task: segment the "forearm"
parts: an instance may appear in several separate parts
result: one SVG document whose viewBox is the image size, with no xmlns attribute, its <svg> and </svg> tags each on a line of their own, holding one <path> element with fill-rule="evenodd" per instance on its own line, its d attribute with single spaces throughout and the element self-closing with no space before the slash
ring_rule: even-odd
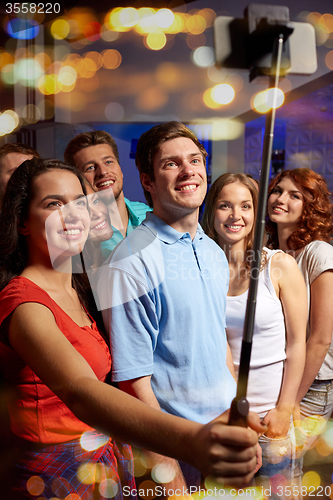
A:
<svg viewBox="0 0 333 500">
<path fill-rule="evenodd" d="M 191 442 L 202 427 L 200 424 L 166 414 L 159 410 L 155 409 L 125 393 L 113 387 L 86 377 L 80 384 L 76 384 L 75 388 L 71 394 L 63 398 L 65 402 L 77 417 L 92 427 L 96 428 L 118 440 L 129 443 L 142 448 L 146 448 L 161 454 L 173 457 L 191 463 Z"/>
<path fill-rule="evenodd" d="M 312 340 L 311 337 L 308 340 L 306 347 L 306 355 L 305 366 L 302 378 L 300 384 L 296 399 L 296 403 L 299 404 L 302 400 L 306 394 L 309 388 L 312 384 L 320 369 L 324 361 L 326 355 L 329 349 L 329 345 L 327 344 Z"/>
<path fill-rule="evenodd" d="M 294 408 L 299 387 L 303 376 L 305 363 L 305 347 L 304 342 L 294 342 L 291 346 L 287 346 L 286 353 L 287 357 L 284 366 L 284 372 L 280 395 L 277 407 L 282 410 L 290 411 L 290 415 Z"/>
</svg>

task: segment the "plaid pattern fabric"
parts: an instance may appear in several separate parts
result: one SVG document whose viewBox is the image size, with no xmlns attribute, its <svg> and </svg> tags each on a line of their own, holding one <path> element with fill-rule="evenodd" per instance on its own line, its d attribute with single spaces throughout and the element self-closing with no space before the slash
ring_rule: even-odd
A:
<svg viewBox="0 0 333 500">
<path fill-rule="evenodd" d="M 62 444 L 47 446 L 37 451 L 25 451 L 24 456 L 17 465 L 19 476 L 19 485 L 14 489 L 19 498 L 36 499 L 40 500 L 45 499 L 64 498 L 68 495 L 73 495 L 73 500 L 104 500 L 111 497 L 115 500 L 123 500 L 122 488 L 127 485 L 132 494 L 135 487 L 134 473 L 131 446 L 115 442 L 111 440 L 94 451 L 87 451 L 81 447 L 80 440 L 76 440 Z M 136 500 L 136 496 L 127 493 L 125 497 L 131 500 Z"/>
</svg>

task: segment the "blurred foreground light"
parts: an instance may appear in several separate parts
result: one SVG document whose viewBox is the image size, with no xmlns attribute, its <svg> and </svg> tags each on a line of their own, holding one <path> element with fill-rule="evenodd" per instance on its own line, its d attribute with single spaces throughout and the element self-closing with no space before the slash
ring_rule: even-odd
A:
<svg viewBox="0 0 333 500">
<path fill-rule="evenodd" d="M 8 110 L 0 114 L 0 136 L 4 136 L 4 135 L 12 133 L 17 127 L 19 123 L 19 118 L 17 114 L 13 111 L 12 110 Z"/>
<path fill-rule="evenodd" d="M 153 468 L 151 472 L 151 476 L 154 481 L 158 483 L 166 483 L 170 482 L 174 479 L 176 475 L 176 471 L 175 468 L 170 465 L 161 463 L 153 467 Z"/>
<path fill-rule="evenodd" d="M 165 9 L 160 9 L 156 12 L 155 17 L 155 22 L 158 27 L 163 28 L 169 28 L 173 24 L 175 16 L 171 10 L 167 9 L 163 8 Z"/>
<path fill-rule="evenodd" d="M 26 487 L 29 493 L 30 494 L 34 496 L 41 495 L 45 489 L 45 485 L 44 481 L 41 477 L 35 476 L 31 476 L 28 480 L 26 484 Z"/>
<path fill-rule="evenodd" d="M 60 40 L 66 38 L 70 32 L 70 26 L 67 20 L 63 19 L 57 19 L 52 23 L 50 31 L 54 39 Z"/>
<path fill-rule="evenodd" d="M 200 67 L 208 67 L 212 65 L 214 63 L 215 59 L 215 55 L 214 50 L 212 47 L 202 46 L 203 47 L 198 47 L 192 54 L 192 59 L 195 65 L 199 66 Z"/>
<path fill-rule="evenodd" d="M 118 491 L 118 486 L 116 482 L 112 479 L 105 479 L 100 483 L 99 488 L 99 492 L 103 498 L 110 499 L 108 498 L 113 498 L 117 495 Z"/>
<path fill-rule="evenodd" d="M 139 19 L 135 28 L 139 33 L 143 34 L 153 32 L 156 30 L 157 26 L 155 20 L 155 10 L 151 8 L 145 7 L 141 7 L 143 8 L 138 9 Z"/>
<path fill-rule="evenodd" d="M 276 89 L 276 103 L 274 106 L 274 101 L 275 89 L 267 89 L 267 90 L 260 92 L 254 96 L 253 102 L 251 104 L 253 109 L 259 113 L 265 114 L 273 108 L 271 107 L 278 108 L 283 104 L 284 100 L 284 92 L 280 89 Z"/>
<path fill-rule="evenodd" d="M 333 50 L 332 50 L 328 52 L 325 57 L 325 63 L 327 67 L 331 70 L 333 70 Z"/>
<path fill-rule="evenodd" d="M 222 83 L 217 85 L 212 89 L 211 93 L 213 100 L 215 100 L 218 104 L 222 104 L 224 105 L 228 104 L 233 100 L 235 96 L 235 92 L 232 86 L 229 84 Z"/>
<path fill-rule="evenodd" d="M 321 483 L 321 479 L 319 474 L 317 472 L 313 471 L 307 471 L 302 478 L 302 485 L 307 487 L 308 490 L 310 487 L 315 489 L 315 490 L 319 487 Z"/>
<path fill-rule="evenodd" d="M 80 439 L 80 444 L 83 449 L 87 451 L 91 451 L 96 450 L 102 446 L 103 446 L 108 443 L 109 439 L 109 437 L 103 434 L 99 434 L 94 431 L 88 431 L 84 433 L 83 433 Z"/>
</svg>

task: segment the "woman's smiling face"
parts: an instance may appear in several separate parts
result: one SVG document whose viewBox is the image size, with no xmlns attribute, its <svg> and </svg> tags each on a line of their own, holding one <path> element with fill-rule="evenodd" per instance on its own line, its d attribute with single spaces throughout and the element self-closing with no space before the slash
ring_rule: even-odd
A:
<svg viewBox="0 0 333 500">
<path fill-rule="evenodd" d="M 290 177 L 284 177 L 275 187 L 268 199 L 268 214 L 271 221 L 281 225 L 287 226 L 292 228 L 297 227 L 297 223 L 301 216 L 303 211 L 304 202 L 304 198 L 299 188 Z"/>
<path fill-rule="evenodd" d="M 215 211 L 214 226 L 220 246 L 227 244 L 234 244 L 244 240 L 250 234 L 254 221 L 254 210 L 252 196 L 251 192 L 245 185 L 237 181 L 226 185 L 222 189 L 219 195 Z"/>
<path fill-rule="evenodd" d="M 20 230 L 22 234 L 26 235 L 29 248 L 29 255 L 37 254 L 51 257 L 52 262 L 57 256 L 69 257 L 81 252 L 89 233 L 90 219 L 86 199 L 79 180 L 76 175 L 69 171 L 61 169 L 53 169 L 38 176 L 33 182 L 33 196 L 30 203 L 28 216 Z"/>
</svg>

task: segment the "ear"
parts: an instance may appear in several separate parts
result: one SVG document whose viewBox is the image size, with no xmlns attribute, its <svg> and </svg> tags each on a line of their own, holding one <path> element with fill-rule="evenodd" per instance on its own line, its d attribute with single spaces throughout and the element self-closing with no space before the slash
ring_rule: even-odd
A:
<svg viewBox="0 0 333 500">
<path fill-rule="evenodd" d="M 154 192 L 154 182 L 152 181 L 147 173 L 141 173 L 140 176 L 141 183 L 144 189 L 149 192 L 151 193 Z"/>
<path fill-rule="evenodd" d="M 28 229 L 26 227 L 24 224 L 19 224 L 17 228 L 18 233 L 24 235 L 28 235 L 29 233 Z"/>
</svg>

